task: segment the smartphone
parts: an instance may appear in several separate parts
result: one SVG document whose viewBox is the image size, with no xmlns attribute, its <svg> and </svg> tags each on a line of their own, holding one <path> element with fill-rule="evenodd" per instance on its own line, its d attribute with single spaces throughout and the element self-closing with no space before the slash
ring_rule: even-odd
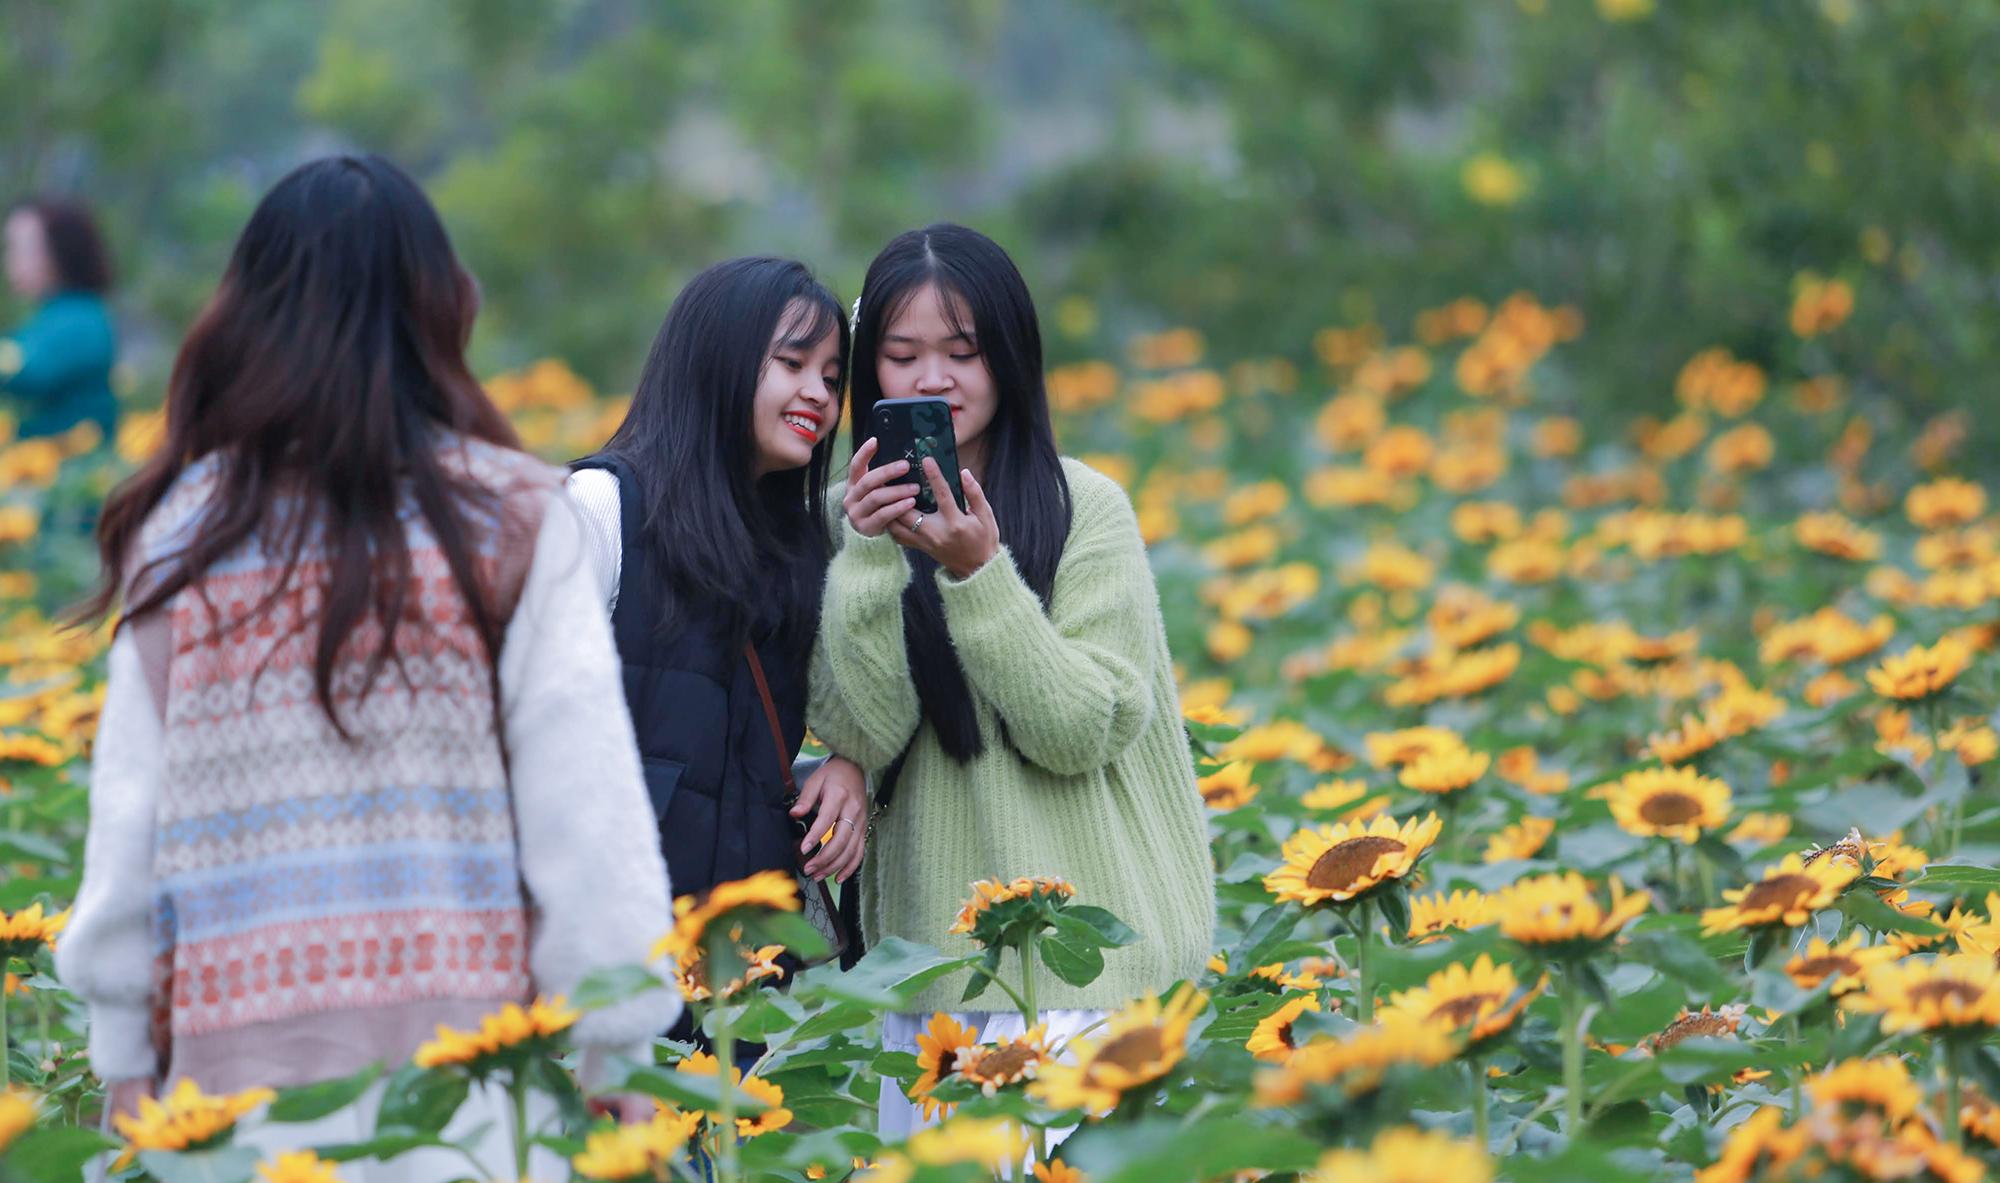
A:
<svg viewBox="0 0 2000 1183">
<path fill-rule="evenodd" d="M 919 487 L 915 497 L 917 511 L 926 514 L 938 513 L 936 500 L 923 469 L 922 460 L 935 458 L 961 512 L 967 511 L 956 448 L 955 430 L 948 401 L 934 396 L 877 400 L 873 409 L 873 432 L 879 447 L 870 465 L 871 469 L 900 460 L 910 461 L 910 480 Z"/>
</svg>

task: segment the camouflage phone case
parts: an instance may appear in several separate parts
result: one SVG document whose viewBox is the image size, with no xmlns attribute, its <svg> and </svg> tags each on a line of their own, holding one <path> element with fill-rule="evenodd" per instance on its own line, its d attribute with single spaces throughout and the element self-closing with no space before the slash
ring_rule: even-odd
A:
<svg viewBox="0 0 2000 1183">
<path fill-rule="evenodd" d="M 878 450 L 871 467 L 905 459 L 910 462 L 912 478 L 919 485 L 915 508 L 924 515 L 939 512 L 934 494 L 921 473 L 924 458 L 935 458 L 961 512 L 966 508 L 956 449 L 955 434 L 948 401 L 940 398 L 918 398 L 881 400 L 875 404 L 874 415 Z"/>
</svg>

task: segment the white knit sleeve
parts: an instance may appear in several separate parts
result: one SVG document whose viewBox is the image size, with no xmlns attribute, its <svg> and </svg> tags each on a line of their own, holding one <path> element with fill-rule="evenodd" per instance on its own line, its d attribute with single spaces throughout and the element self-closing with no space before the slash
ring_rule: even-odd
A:
<svg viewBox="0 0 2000 1183">
<path fill-rule="evenodd" d="M 93 1070 L 103 1081 L 156 1076 L 159 1069 L 150 1031 L 153 943 L 151 929 L 155 816 L 163 769 L 163 725 L 142 665 L 132 626 L 121 629 L 110 650 L 108 682 L 93 759 L 89 800 L 90 812 L 82 879 L 69 924 L 56 945 L 55 960 L 59 978 L 89 1006 L 89 1051 Z"/>
<path fill-rule="evenodd" d="M 671 925 L 668 880 L 621 684 L 620 670 L 595 576 L 588 566 L 588 527 L 570 496 L 557 493 L 546 511 L 523 592 L 503 644 L 499 668 L 522 877 L 534 909 L 529 965 L 538 993 L 569 993 L 594 969 L 647 962 L 648 949 Z M 583 1046 L 615 1046 L 649 1062 L 648 1041 L 674 1023 L 682 1009 L 678 996 L 662 988 L 587 1014 L 577 1025 L 574 1036 Z"/>
<path fill-rule="evenodd" d="M 580 469 L 567 478 L 567 490 L 582 512 L 588 527 L 585 532 L 585 548 L 609 615 L 616 608 L 622 568 L 622 514 L 618 483 L 615 474 L 603 469 Z"/>
</svg>

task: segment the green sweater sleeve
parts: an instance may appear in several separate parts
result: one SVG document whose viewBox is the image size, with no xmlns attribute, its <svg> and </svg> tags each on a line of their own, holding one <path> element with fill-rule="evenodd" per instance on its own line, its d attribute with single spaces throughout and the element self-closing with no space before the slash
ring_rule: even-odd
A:
<svg viewBox="0 0 2000 1183">
<path fill-rule="evenodd" d="M 908 666 L 904 635 L 902 596 L 911 574 L 899 544 L 885 535 L 868 539 L 843 521 L 841 550 L 830 563 L 822 607 L 821 629 L 815 645 L 810 682 L 808 720 L 813 731 L 832 749 L 872 772 L 882 770 L 903 752 L 921 721 L 918 700 Z"/>
<path fill-rule="evenodd" d="M 1160 609 L 1136 518 L 1121 492 L 1104 480 L 1107 489 L 1076 489 L 1076 524 L 1066 544 L 1047 613 L 1005 549 L 962 582 L 940 571 L 938 579 L 950 635 L 972 688 L 991 703 L 1023 756 L 1055 775 L 1077 775 L 1109 764 L 1143 732 L 1154 706 L 1153 636 Z"/>
</svg>

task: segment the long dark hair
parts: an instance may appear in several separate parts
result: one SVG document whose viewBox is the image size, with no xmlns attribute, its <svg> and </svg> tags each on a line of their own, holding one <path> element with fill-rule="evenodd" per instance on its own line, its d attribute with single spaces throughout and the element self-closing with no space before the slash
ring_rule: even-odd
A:
<svg viewBox="0 0 2000 1183">
<path fill-rule="evenodd" d="M 43 196 L 20 201 L 10 208 L 9 213 L 26 212 L 33 216 L 40 228 L 48 249 L 58 291 L 82 291 L 103 295 L 111 289 L 113 277 L 108 254 L 94 219 L 87 206 L 75 199 Z"/>
<path fill-rule="evenodd" d="M 165 443 L 106 503 L 97 531 L 104 576 L 77 618 L 101 620 L 130 588 L 126 620 L 158 609 L 267 524 L 263 545 L 285 562 L 273 592 L 230 628 L 239 628 L 269 612 L 294 575 L 308 544 L 324 548 L 326 565 L 314 662 L 315 697 L 339 734 L 348 736 L 331 698 L 334 667 L 349 636 L 371 617 L 380 629 L 361 695 L 396 656 L 396 637 L 417 594 L 400 510 L 410 499 L 435 535 L 484 649 L 497 707 L 496 660 L 504 627 L 493 591 L 478 578 L 473 519 L 498 513 L 502 493 L 448 472 L 437 452 L 439 429 L 513 448 L 517 437 L 469 372 L 463 353 L 477 308 L 477 295 L 429 201 L 411 178 L 379 156 L 340 156 L 313 161 L 289 173 L 260 202 L 238 240 L 220 286 L 182 345 L 168 385 Z M 133 546 L 147 517 L 191 463 L 206 456 L 219 464 L 215 488 L 185 544 L 132 573 Z"/>
<path fill-rule="evenodd" d="M 802 262 L 754 256 L 717 263 L 701 272 L 677 295 L 655 339 L 626 417 L 601 452 L 617 457 L 638 479 L 644 512 L 641 531 L 668 597 L 661 607 L 661 628 L 670 632 L 696 613 L 720 620 L 726 632 L 741 640 L 775 577 L 794 584 L 783 601 L 782 633 L 789 638 L 810 637 L 817 624 L 818 588 L 831 545 L 824 504 L 843 389 L 835 388 L 829 428 L 805 466 L 756 476 L 753 414 L 756 391 L 780 327 L 799 348 L 811 348 L 837 332 L 841 358 L 847 356 L 848 326 L 840 303 Z"/>
<path fill-rule="evenodd" d="M 969 332 L 994 382 L 998 404 L 985 436 L 986 473 L 981 483 L 998 519 L 1002 538 L 1021 574 L 1047 607 L 1071 522 L 1072 502 L 1054 438 L 1044 380 L 1041 334 L 1030 292 L 1013 260 L 990 238 L 963 226 L 941 223 L 897 236 L 877 255 L 866 274 L 857 317 L 852 372 L 854 446 L 866 441 L 873 406 L 882 396 L 876 364 L 882 334 L 920 290 L 935 284 L 952 331 Z M 934 578 L 936 562 L 920 552 L 907 551 L 915 575 L 904 595 L 906 649 L 918 697 L 944 751 L 962 763 L 985 750 L 973 700 L 946 630 L 943 606 Z M 968 313 L 971 325 L 958 323 Z"/>
</svg>

